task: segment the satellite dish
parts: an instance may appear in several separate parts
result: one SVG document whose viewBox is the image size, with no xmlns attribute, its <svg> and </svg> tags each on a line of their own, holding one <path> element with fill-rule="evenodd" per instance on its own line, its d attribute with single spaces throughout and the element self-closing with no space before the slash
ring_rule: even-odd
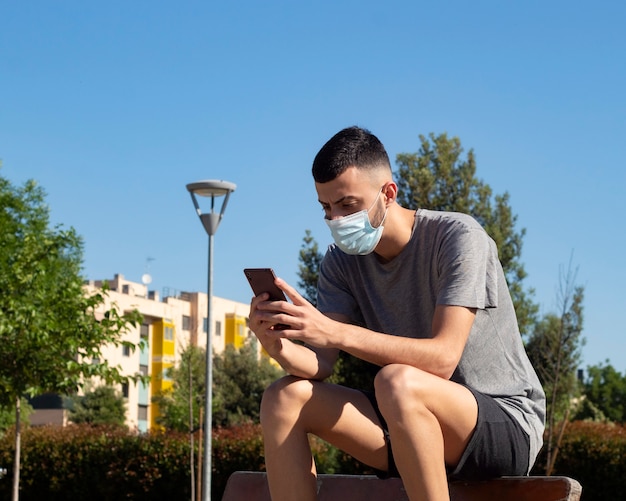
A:
<svg viewBox="0 0 626 501">
<path fill-rule="evenodd" d="M 152 278 L 149 274 L 145 273 L 147 274 L 143 274 L 141 279 L 143 284 L 146 285 L 150 284 L 152 280 Z"/>
</svg>

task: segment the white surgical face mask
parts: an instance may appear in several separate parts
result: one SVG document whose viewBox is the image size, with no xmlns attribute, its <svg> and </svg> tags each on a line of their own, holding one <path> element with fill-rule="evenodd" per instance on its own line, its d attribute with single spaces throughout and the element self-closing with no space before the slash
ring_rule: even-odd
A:
<svg viewBox="0 0 626 501">
<path fill-rule="evenodd" d="M 329 227 L 334 240 L 336 244 L 343 252 L 353 255 L 366 255 L 371 253 L 375 248 L 381 239 L 383 231 L 383 223 L 386 217 L 387 209 L 379 226 L 374 229 L 369 218 L 369 211 L 375 206 L 378 201 L 378 196 L 370 208 L 333 220 L 326 219 L 326 222 Z"/>
</svg>

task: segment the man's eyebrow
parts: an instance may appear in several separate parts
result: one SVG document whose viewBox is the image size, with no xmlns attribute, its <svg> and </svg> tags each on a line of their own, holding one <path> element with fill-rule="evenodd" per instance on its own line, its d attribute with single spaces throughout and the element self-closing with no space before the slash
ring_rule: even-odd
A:
<svg viewBox="0 0 626 501">
<path fill-rule="evenodd" d="M 333 204 L 336 205 L 347 201 L 358 200 L 360 199 L 357 196 L 353 195 L 346 195 L 333 202 L 329 203 L 318 199 L 318 202 L 322 205 L 329 205 Z"/>
</svg>

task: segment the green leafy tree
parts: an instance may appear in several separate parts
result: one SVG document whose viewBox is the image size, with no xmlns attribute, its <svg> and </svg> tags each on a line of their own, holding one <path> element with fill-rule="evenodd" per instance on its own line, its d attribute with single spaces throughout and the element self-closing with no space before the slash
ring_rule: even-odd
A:
<svg viewBox="0 0 626 501">
<path fill-rule="evenodd" d="M 251 421 L 258 424 L 261 398 L 266 387 L 284 373 L 265 358 L 258 359 L 257 354 L 256 342 L 252 341 L 247 343 L 238 350 L 231 345 L 227 345 L 221 356 L 214 358 L 214 425 L 229 426 Z"/>
<path fill-rule="evenodd" d="M 167 370 L 167 376 L 173 383 L 171 388 L 153 397 L 152 402 L 158 404 L 160 415 L 157 419 L 157 423 L 169 430 L 187 432 L 198 429 L 201 425 L 200 420 L 200 409 L 204 407 L 205 384 L 205 351 L 197 346 L 189 345 L 183 349 L 178 365 Z M 215 402 L 213 402 L 213 412 L 215 412 Z"/>
<path fill-rule="evenodd" d="M 590 401 L 608 420 L 622 424 L 626 423 L 626 375 L 617 371 L 607 360 L 604 364 L 595 365 L 587 368 L 588 375 L 584 382 L 583 389 L 586 400 Z"/>
<path fill-rule="evenodd" d="M 0 175 L 0 322 L 0 406 L 16 406 L 15 456 L 13 478 L 13 500 L 17 500 L 19 491 L 21 399 L 47 392 L 72 395 L 94 376 L 109 384 L 125 383 L 138 378 L 122 375 L 119 368 L 110 366 L 102 355 L 102 348 L 107 345 L 119 346 L 127 329 L 140 323 L 140 315 L 136 311 L 120 314 L 114 307 L 103 313 L 106 289 L 90 296 L 85 294 L 81 275 L 82 257 L 82 241 L 73 228 L 51 227 L 44 192 L 34 181 L 27 181 L 22 187 L 16 187 Z"/>
<path fill-rule="evenodd" d="M 75 396 L 70 398 L 70 404 L 69 419 L 76 424 L 113 425 L 125 426 L 126 409 L 125 402 L 122 396 L 118 394 L 112 386 L 103 385 L 85 393 L 83 396 Z"/>
<path fill-rule="evenodd" d="M 546 431 L 547 437 L 545 446 L 547 454 L 546 474 L 550 475 L 553 469 L 563 431 L 569 419 L 573 401 L 579 395 L 579 386 L 577 378 L 577 369 L 580 363 L 581 351 L 584 341 L 582 337 L 584 288 L 575 284 L 576 273 L 571 269 L 571 261 L 567 271 L 561 274 L 558 302 L 561 310 L 559 314 L 547 313 L 536 325 L 528 340 L 526 347 L 530 359 L 538 374 L 545 392 L 547 401 Z M 560 430 L 556 430 L 560 422 Z"/>
<path fill-rule="evenodd" d="M 5 407 L 0 407 L 0 438 L 3 437 L 7 430 L 15 426 L 16 412 L 15 405 Z M 29 425 L 29 417 L 32 412 L 32 406 L 28 403 L 27 399 L 23 398 L 20 405 L 21 411 L 21 427 Z"/>
<path fill-rule="evenodd" d="M 509 201 L 509 193 L 494 196 L 491 187 L 476 176 L 476 162 L 474 153 L 471 148 L 463 159 L 463 149 L 458 137 L 449 138 L 445 133 L 438 135 L 431 133 L 428 138 L 422 135 L 418 136 L 421 143 L 418 153 L 401 153 L 396 156 L 398 193 L 398 202 L 405 207 L 460 212 L 472 215 L 485 229 L 497 244 L 500 258 L 514 303 L 521 334 L 527 334 L 535 323 L 538 307 L 531 298 L 534 293 L 532 289 L 524 290 L 523 283 L 526 273 L 520 259 L 525 229 L 516 230 L 517 216 L 513 214 Z"/>
<path fill-rule="evenodd" d="M 281 375 L 281 371 L 264 358 L 258 359 L 255 342 L 248 342 L 238 350 L 231 345 L 227 346 L 222 354 L 213 356 L 213 391 L 212 408 L 213 426 L 228 426 L 250 421 L 259 422 L 259 410 L 262 393 L 267 386 Z M 183 351 L 180 363 L 174 368 L 170 369 L 168 373 L 173 382 L 172 388 L 156 396 L 153 401 L 159 405 L 161 415 L 158 420 L 159 424 L 169 429 L 187 432 L 200 426 L 199 409 L 203 407 L 205 391 L 204 350 L 190 345 Z M 190 394 L 193 408 L 193 426 L 190 428 Z"/>
<path fill-rule="evenodd" d="M 319 250 L 318 244 L 313 237 L 310 230 L 306 229 L 299 255 L 299 262 L 300 260 L 298 275 L 300 279 L 298 283 L 304 297 L 315 306 L 317 302 L 317 283 L 319 275 L 319 268 L 324 255 Z"/>
</svg>

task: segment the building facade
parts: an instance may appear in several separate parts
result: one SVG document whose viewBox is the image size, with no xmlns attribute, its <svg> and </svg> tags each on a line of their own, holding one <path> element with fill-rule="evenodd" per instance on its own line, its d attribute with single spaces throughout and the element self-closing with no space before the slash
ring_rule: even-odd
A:
<svg viewBox="0 0 626 501">
<path fill-rule="evenodd" d="M 143 341 L 142 348 L 134 351 L 127 346 L 103 347 L 102 356 L 113 366 L 119 366 L 124 375 L 134 375 L 138 373 L 151 376 L 149 385 L 131 383 L 117 388 L 126 400 L 126 424 L 132 429 L 144 431 L 157 426 L 156 420 L 159 415 L 158 406 L 152 403 L 152 397 L 172 387 L 172 382 L 167 375 L 168 369 L 178 364 L 181 353 L 191 344 L 205 349 L 207 342 L 207 294 L 199 292 L 164 291 L 164 296 L 161 300 L 157 292 L 149 290 L 146 285 L 126 280 L 122 274 L 116 274 L 112 280 L 92 280 L 85 284 L 85 293 L 90 295 L 101 289 L 106 281 L 109 289 L 101 313 L 115 306 L 120 313 L 138 310 L 143 318 L 142 324 L 130 329 L 123 338 L 136 345 Z M 229 344 L 239 348 L 253 335 L 248 326 L 249 304 L 213 296 L 212 307 L 212 350 L 219 355 Z M 64 411 L 51 414 L 50 409 L 36 407 L 31 419 L 32 424 L 50 424 L 50 415 L 58 415 L 57 424 L 66 424 L 67 418 Z M 267 356 L 260 352 L 260 356 Z"/>
</svg>

